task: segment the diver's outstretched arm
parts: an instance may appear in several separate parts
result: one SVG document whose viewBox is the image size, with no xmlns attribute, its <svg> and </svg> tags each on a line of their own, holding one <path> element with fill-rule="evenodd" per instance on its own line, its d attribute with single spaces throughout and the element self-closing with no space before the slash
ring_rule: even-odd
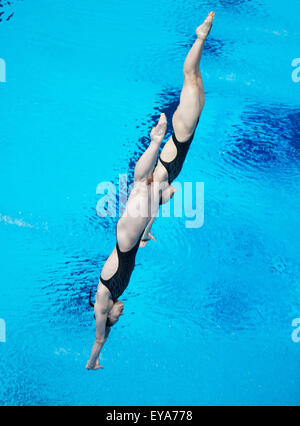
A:
<svg viewBox="0 0 300 426">
<path fill-rule="evenodd" d="M 147 181 L 151 178 L 157 159 L 159 152 L 160 147 L 166 133 L 167 127 L 167 120 L 165 114 L 162 114 L 158 123 L 156 127 L 152 130 L 151 135 L 151 142 L 149 147 L 141 157 L 137 163 L 135 168 L 135 172 L 134 176 L 135 182 L 142 181 Z"/>
<path fill-rule="evenodd" d="M 87 364 L 86 369 L 89 370 L 95 370 L 104 369 L 100 365 L 99 361 L 99 357 L 102 349 L 108 338 L 110 332 L 110 328 L 106 326 L 109 312 L 109 296 L 107 291 L 101 291 L 101 287 L 98 291 L 96 297 L 96 301 L 94 309 L 95 313 L 96 325 L 96 338 L 92 350 L 90 359 Z"/>
</svg>

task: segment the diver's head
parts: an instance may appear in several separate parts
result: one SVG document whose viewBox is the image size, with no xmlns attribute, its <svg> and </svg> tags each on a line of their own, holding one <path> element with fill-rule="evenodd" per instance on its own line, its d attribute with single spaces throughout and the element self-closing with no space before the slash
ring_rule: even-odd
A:
<svg viewBox="0 0 300 426">
<path fill-rule="evenodd" d="M 108 315 L 107 322 L 107 326 L 110 327 L 114 326 L 119 320 L 121 315 L 123 315 L 124 308 L 124 304 L 122 302 L 118 301 L 112 306 L 112 308 Z"/>
</svg>

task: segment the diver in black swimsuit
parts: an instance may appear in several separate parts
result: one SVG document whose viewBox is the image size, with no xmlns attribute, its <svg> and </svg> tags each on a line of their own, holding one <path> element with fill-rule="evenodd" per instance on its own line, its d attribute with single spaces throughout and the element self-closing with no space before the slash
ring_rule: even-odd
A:
<svg viewBox="0 0 300 426">
<path fill-rule="evenodd" d="M 215 13 L 211 12 L 205 21 L 197 30 L 197 38 L 186 59 L 184 66 L 184 84 L 181 94 L 180 104 L 173 117 L 174 134 L 164 147 L 158 162 L 157 160 L 161 145 L 166 133 L 167 125 L 166 115 L 162 114 L 159 123 L 151 132 L 151 142 L 149 147 L 137 163 L 135 170 L 134 187 L 131 193 L 124 213 L 117 226 L 117 245 L 104 266 L 99 283 L 94 306 L 96 325 L 96 339 L 92 349 L 91 357 L 86 366 L 87 370 L 97 370 L 102 368 L 99 362 L 100 353 L 109 335 L 112 326 L 116 324 L 123 313 L 124 304 L 117 299 L 124 293 L 128 285 L 135 266 L 135 261 L 139 246 L 144 246 L 150 239 L 154 239 L 150 231 L 160 204 L 165 204 L 170 200 L 176 191 L 171 185 L 180 173 L 192 142 L 200 116 L 204 106 L 204 91 L 202 79 L 199 67 L 205 41 L 211 29 Z"/>
<path fill-rule="evenodd" d="M 205 41 L 211 29 L 215 14 L 211 12 L 203 24 L 197 30 L 197 39 L 190 51 L 186 59 L 184 66 L 184 84 L 181 94 L 180 103 L 173 117 L 173 127 L 174 131 L 172 136 L 164 147 L 157 165 L 154 171 L 153 178 L 154 182 L 158 182 L 163 185 L 160 196 L 163 204 L 167 202 L 173 196 L 176 191 L 172 184 L 181 171 L 195 134 L 204 106 L 205 98 L 204 88 L 200 68 L 200 63 L 204 47 Z M 150 239 L 156 241 L 151 232 L 155 217 L 153 217 L 146 229 L 142 238 L 141 247 L 144 247 Z"/>
<path fill-rule="evenodd" d="M 125 291 L 129 284 L 131 276 L 134 270 L 136 256 L 140 244 L 141 238 L 140 236 L 135 246 L 127 252 L 122 252 L 119 247 L 118 243 L 116 244 L 116 248 L 118 259 L 118 268 L 115 274 L 111 278 L 106 280 L 100 277 L 100 281 L 110 292 L 113 302 L 116 303 L 118 299 Z M 90 306 L 94 308 L 95 306 L 92 302 L 90 293 L 90 298 L 89 300 Z"/>
<path fill-rule="evenodd" d="M 134 186 L 127 203 L 125 211 L 118 223 L 117 228 L 117 243 L 115 248 L 111 255 L 105 264 L 101 274 L 95 301 L 94 309 L 96 322 L 96 339 L 92 351 L 91 357 L 86 366 L 87 370 L 96 370 L 102 368 L 99 363 L 99 356 L 102 348 L 108 337 L 111 328 L 119 319 L 123 312 L 123 303 L 117 300 L 124 292 L 128 285 L 135 266 L 135 261 L 140 242 L 145 229 L 152 217 L 151 206 L 153 196 L 151 176 L 158 157 L 160 147 L 166 133 L 167 125 L 166 115 L 162 114 L 158 124 L 151 132 L 151 143 L 136 165 L 134 179 Z"/>
<path fill-rule="evenodd" d="M 118 256 L 119 265 L 117 271 L 113 277 L 107 280 L 100 278 L 101 283 L 109 290 L 112 296 L 113 303 L 116 303 L 118 299 L 124 292 L 128 286 L 130 281 L 131 276 L 134 270 L 135 264 L 135 260 L 142 236 L 141 235 L 136 244 L 132 249 L 127 252 L 122 252 L 119 247 L 117 242 L 116 248 Z"/>
<path fill-rule="evenodd" d="M 176 137 L 174 132 L 172 136 L 172 139 L 177 151 L 176 156 L 174 160 L 169 162 L 165 161 L 160 157 L 159 161 L 165 168 L 168 173 L 168 182 L 170 186 L 179 175 L 182 169 L 189 150 L 194 138 L 195 130 L 193 134 L 186 142 L 179 142 Z"/>
</svg>

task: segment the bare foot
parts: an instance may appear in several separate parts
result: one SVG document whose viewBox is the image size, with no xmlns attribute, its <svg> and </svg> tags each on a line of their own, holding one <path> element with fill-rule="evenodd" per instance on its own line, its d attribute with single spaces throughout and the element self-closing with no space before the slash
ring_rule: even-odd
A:
<svg viewBox="0 0 300 426">
<path fill-rule="evenodd" d="M 151 140 L 160 144 L 161 144 L 165 136 L 167 128 L 167 119 L 165 114 L 161 114 L 160 119 L 156 127 L 153 128 L 151 132 Z"/>
<path fill-rule="evenodd" d="M 204 40 L 207 38 L 211 30 L 213 22 L 215 16 L 215 12 L 210 12 L 210 13 L 202 25 L 197 28 L 196 32 L 199 39 Z"/>
<path fill-rule="evenodd" d="M 89 360 L 86 366 L 87 371 L 88 370 L 92 370 L 96 371 L 100 369 L 104 369 L 104 367 L 100 366 L 100 364 L 98 360 L 97 363 L 93 366 L 94 365 L 90 364 L 90 362 Z"/>
</svg>

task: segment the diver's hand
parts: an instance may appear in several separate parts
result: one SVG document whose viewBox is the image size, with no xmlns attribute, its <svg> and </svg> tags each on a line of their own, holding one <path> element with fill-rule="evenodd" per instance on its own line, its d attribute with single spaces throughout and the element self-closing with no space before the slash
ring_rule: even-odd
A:
<svg viewBox="0 0 300 426">
<path fill-rule="evenodd" d="M 143 248 L 145 247 L 150 240 L 152 240 L 156 242 L 157 241 L 155 237 L 149 232 L 148 237 L 150 238 L 146 239 L 143 239 L 140 244 L 140 247 Z"/>
<path fill-rule="evenodd" d="M 89 370 L 94 370 L 96 371 L 100 369 L 104 369 L 105 368 L 101 366 L 99 362 L 99 360 L 95 363 L 97 364 L 93 364 L 89 361 L 87 362 L 86 369 Z"/>
</svg>

